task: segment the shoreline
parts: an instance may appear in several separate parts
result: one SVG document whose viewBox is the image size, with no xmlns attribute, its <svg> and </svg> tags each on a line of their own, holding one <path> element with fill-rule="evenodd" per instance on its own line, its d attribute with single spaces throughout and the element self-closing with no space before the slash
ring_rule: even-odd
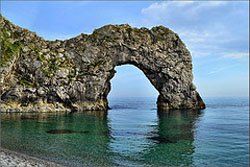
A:
<svg viewBox="0 0 250 167">
<path fill-rule="evenodd" d="M 40 167 L 64 167 L 63 165 L 57 164 L 56 163 L 44 160 L 34 157 L 21 153 L 6 149 L 1 147 L 0 150 L 0 166 L 3 167 Z"/>
</svg>

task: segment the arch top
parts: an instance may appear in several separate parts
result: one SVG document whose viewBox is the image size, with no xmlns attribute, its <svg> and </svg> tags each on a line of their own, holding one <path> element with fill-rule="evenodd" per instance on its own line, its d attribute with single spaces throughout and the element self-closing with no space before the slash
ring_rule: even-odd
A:
<svg viewBox="0 0 250 167">
<path fill-rule="evenodd" d="M 192 82 L 193 78 L 192 71 L 192 59 L 190 53 L 176 33 L 162 26 L 155 27 L 151 29 L 141 28 L 133 28 L 128 25 L 108 25 L 96 30 L 90 35 L 83 34 L 65 41 L 47 41 L 39 37 L 34 33 L 20 27 L 16 26 L 1 16 L 1 42 L 0 81 L 0 90 L 1 100 L 0 107 L 1 111 L 41 111 L 45 112 L 52 111 L 106 110 L 108 107 L 107 96 L 110 90 L 110 81 L 115 73 L 114 67 L 124 64 L 132 64 L 139 68 L 146 76 L 159 93 L 157 104 L 159 110 L 184 109 L 204 109 L 205 105 Z"/>
</svg>

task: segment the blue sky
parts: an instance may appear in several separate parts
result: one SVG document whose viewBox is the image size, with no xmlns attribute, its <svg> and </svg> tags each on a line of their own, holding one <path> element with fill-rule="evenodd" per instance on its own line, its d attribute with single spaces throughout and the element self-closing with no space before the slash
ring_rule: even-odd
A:
<svg viewBox="0 0 250 167">
<path fill-rule="evenodd" d="M 1 1 L 1 13 L 14 23 L 22 27 L 30 29 L 46 39 L 52 40 L 57 39 L 65 39 L 73 37 L 81 33 L 90 33 L 95 29 L 107 24 L 120 24 L 127 23 L 135 27 L 146 27 L 150 28 L 154 26 L 161 25 L 168 27 L 177 32 L 191 52 L 193 59 L 193 67 L 194 81 L 198 90 L 202 96 L 249 96 L 249 86 L 249 5 L 247 1 L 243 2 L 231 1 L 139 1 L 135 2 L 131 1 L 109 1 L 105 2 L 95 1 L 75 1 L 77 2 L 67 1 L 42 2 L 36 1 Z M 128 65 L 116 67 L 117 73 L 112 80 L 112 90 L 109 96 L 156 96 L 157 92 L 140 70 L 135 67 Z"/>
</svg>

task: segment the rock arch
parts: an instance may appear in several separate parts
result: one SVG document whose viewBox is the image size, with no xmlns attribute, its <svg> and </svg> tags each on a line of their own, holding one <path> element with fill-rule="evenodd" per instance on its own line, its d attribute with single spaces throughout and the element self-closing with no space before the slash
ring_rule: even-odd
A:
<svg viewBox="0 0 250 167">
<path fill-rule="evenodd" d="M 204 109 L 205 105 L 192 82 L 193 78 L 192 71 L 192 61 L 190 53 L 185 46 L 176 33 L 162 26 L 154 27 L 152 29 L 142 28 L 133 28 L 128 25 L 108 25 L 96 30 L 90 35 L 82 34 L 74 38 L 66 40 L 47 41 L 38 36 L 34 33 L 14 25 L 1 16 L 1 38 L 2 42 L 1 51 L 3 53 L 1 59 L 0 75 L 1 86 L 0 90 L 1 96 L 1 102 L 0 106 L 2 111 L 9 111 L 13 110 L 24 111 L 94 110 L 106 110 L 108 107 L 107 96 L 110 90 L 110 81 L 115 73 L 114 67 L 124 64 L 130 64 L 134 65 L 144 72 L 146 76 L 159 93 L 157 104 L 159 110 L 180 109 Z"/>
</svg>

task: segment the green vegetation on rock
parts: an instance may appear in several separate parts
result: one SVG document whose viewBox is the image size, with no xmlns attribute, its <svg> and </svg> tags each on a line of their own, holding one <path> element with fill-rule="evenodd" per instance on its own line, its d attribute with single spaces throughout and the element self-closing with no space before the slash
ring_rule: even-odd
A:
<svg viewBox="0 0 250 167">
<path fill-rule="evenodd" d="M 18 41 L 12 42 L 7 32 L 3 27 L 1 30 L 1 48 L 0 61 L 0 65 L 3 66 L 4 66 L 19 54 L 23 46 L 20 41 Z"/>
<path fill-rule="evenodd" d="M 24 86 L 33 87 L 34 87 L 34 83 L 26 79 L 23 79 L 22 77 L 22 79 L 18 81 L 18 83 Z"/>
</svg>

